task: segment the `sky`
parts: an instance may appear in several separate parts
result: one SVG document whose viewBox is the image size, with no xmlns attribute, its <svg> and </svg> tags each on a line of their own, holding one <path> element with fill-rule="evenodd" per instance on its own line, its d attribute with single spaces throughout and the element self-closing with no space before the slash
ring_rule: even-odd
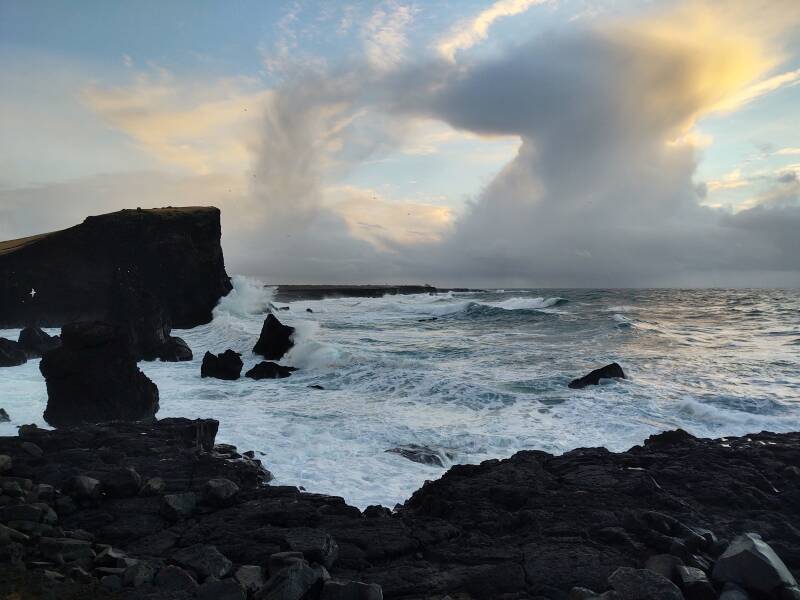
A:
<svg viewBox="0 0 800 600">
<path fill-rule="evenodd" d="M 136 207 L 215 205 L 221 209 L 227 271 L 255 276 L 269 283 L 427 283 L 446 286 L 550 287 L 799 287 L 800 277 L 800 2 L 793 0 L 501 0 L 330 2 L 203 1 L 0 0 L 0 240 L 69 227 L 91 214 Z"/>
</svg>

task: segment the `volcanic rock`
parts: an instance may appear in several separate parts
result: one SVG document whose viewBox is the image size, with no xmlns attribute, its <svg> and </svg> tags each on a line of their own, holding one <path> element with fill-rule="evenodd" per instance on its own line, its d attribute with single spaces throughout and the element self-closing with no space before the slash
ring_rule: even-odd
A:
<svg viewBox="0 0 800 600">
<path fill-rule="evenodd" d="M 270 360 L 279 360 L 294 345 L 293 337 L 295 330 L 293 327 L 283 325 L 274 315 L 270 313 L 265 320 L 258 340 L 253 350 L 254 353 L 261 355 Z"/>
<path fill-rule="evenodd" d="M 767 594 L 781 587 L 790 587 L 796 585 L 795 579 L 784 563 L 769 545 L 764 542 L 757 533 L 746 533 L 733 540 L 721 556 L 716 561 L 712 575 L 716 581 L 724 583 L 730 582 L 740 585 L 746 589 Z"/>
<path fill-rule="evenodd" d="M 210 352 L 205 353 L 201 366 L 201 377 L 211 377 L 226 380 L 235 380 L 239 378 L 243 367 L 243 363 L 240 354 L 229 349 L 219 355 L 215 355 Z"/>
<path fill-rule="evenodd" d="M 221 478 L 208 480 L 203 488 L 203 500 L 207 503 L 213 506 L 222 507 L 232 505 L 239 491 L 239 487 L 233 482 L 227 479 Z"/>
<path fill-rule="evenodd" d="M 373 584 L 368 584 L 352 581 L 343 581 L 329 580 L 324 583 L 320 600 L 383 600 L 383 594 L 380 586 Z"/>
<path fill-rule="evenodd" d="M 152 359 L 158 357 L 160 345 L 167 340 L 171 327 L 190 328 L 210 321 L 212 308 L 232 287 L 225 271 L 220 241 L 220 211 L 212 207 L 125 210 L 88 218 L 81 224 L 62 231 L 0 243 L 0 328 L 26 327 L 32 322 L 44 327 L 59 327 L 74 321 L 102 320 L 115 322 L 130 336 L 137 357 Z"/>
<path fill-rule="evenodd" d="M 662 576 L 652 571 L 645 569 L 635 569 L 627 567 L 621 567 L 609 576 L 609 582 L 613 588 L 619 595 L 622 600 L 684 600 L 682 593 L 677 586 Z"/>
<path fill-rule="evenodd" d="M 619 378 L 626 379 L 626 375 L 619 364 L 615 362 L 598 369 L 593 370 L 588 374 L 577 379 L 572 380 L 568 385 L 569 388 L 576 389 L 581 389 L 589 385 L 598 385 L 600 380 L 604 378 Z"/>
<path fill-rule="evenodd" d="M 62 344 L 59 336 L 51 336 L 38 327 L 27 327 L 22 329 L 19 335 L 18 342 L 29 358 L 37 358 L 42 356 L 46 353 L 57 348 Z"/>
<path fill-rule="evenodd" d="M 5 409 L 1 408 L 0 409 L 0 422 L 10 422 L 10 417 Z"/>
<path fill-rule="evenodd" d="M 169 362 L 191 361 L 193 357 L 193 354 L 187 343 L 182 338 L 170 336 L 160 348 L 158 356 L 162 361 Z"/>
<path fill-rule="evenodd" d="M 219 578 L 223 577 L 228 574 L 232 567 L 232 562 L 219 552 L 215 546 L 202 544 L 197 544 L 177 551 L 172 554 L 172 559 L 180 566 L 187 569 L 191 569 L 199 578 L 203 580 L 211 576 Z"/>
<path fill-rule="evenodd" d="M 111 420 L 132 420 L 152 419 L 159 407 L 158 388 L 137 367 L 134 353 L 129 340 L 112 325 L 104 322 L 82 322 L 65 325 L 62 329 L 62 346 L 49 352 L 42 358 L 39 367 L 46 380 L 49 401 L 43 416 L 49 424 L 57 427 L 85 422 L 92 423 Z"/>
<path fill-rule="evenodd" d="M 9 367 L 23 365 L 27 360 L 27 355 L 22 347 L 16 342 L 4 338 L 0 338 L 0 367 Z"/>
<path fill-rule="evenodd" d="M 265 379 L 276 379 L 289 377 L 291 373 L 297 370 L 295 367 L 285 366 L 272 362 L 262 361 L 245 373 L 245 376 L 256 380 Z"/>
<path fill-rule="evenodd" d="M 452 454 L 442 450 L 436 450 L 429 447 L 415 444 L 408 444 L 386 450 L 385 452 L 390 453 L 398 454 L 411 461 L 423 464 L 442 467 L 445 467 L 445 462 L 454 459 Z"/>
</svg>

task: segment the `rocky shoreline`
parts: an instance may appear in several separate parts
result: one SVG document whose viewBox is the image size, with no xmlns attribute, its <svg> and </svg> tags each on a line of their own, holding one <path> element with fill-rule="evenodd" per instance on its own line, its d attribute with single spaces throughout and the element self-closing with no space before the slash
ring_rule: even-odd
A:
<svg viewBox="0 0 800 600">
<path fill-rule="evenodd" d="M 799 598 L 791 573 L 800 571 L 800 434 L 761 433 L 737 438 L 699 440 L 680 430 L 657 435 L 626 452 L 612 453 L 602 448 L 578 449 L 559 456 L 533 451 L 520 452 L 508 459 L 453 467 L 440 479 L 422 486 L 402 507 L 354 509 L 341 498 L 309 493 L 294 487 L 268 485 L 271 476 L 254 455 L 214 441 L 218 423 L 212 420 L 165 419 L 151 423 L 116 422 L 52 430 L 21 426 L 18 437 L 0 437 L 0 558 L 5 564 L 0 593 L 32 589 L 32 597 L 83 598 L 305 598 L 402 599 L 641 598 Z M 739 552 L 732 570 L 729 548 L 762 541 L 741 535 L 757 532 L 775 553 L 771 563 L 756 551 Z"/>
</svg>

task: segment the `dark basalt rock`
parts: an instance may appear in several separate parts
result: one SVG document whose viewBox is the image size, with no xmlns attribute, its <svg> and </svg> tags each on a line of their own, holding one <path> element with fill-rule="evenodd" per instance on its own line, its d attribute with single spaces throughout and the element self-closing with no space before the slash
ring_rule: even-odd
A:
<svg viewBox="0 0 800 600">
<path fill-rule="evenodd" d="M 0 338 L 0 367 L 9 367 L 22 365 L 27 362 L 28 356 L 22 347 L 16 342 L 4 338 Z"/>
<path fill-rule="evenodd" d="M 189 361 L 193 359 L 193 354 L 187 343 L 182 338 L 170 336 L 162 346 L 159 351 L 159 359 L 166 362 L 172 362 Z"/>
<path fill-rule="evenodd" d="M 137 358 L 154 359 L 159 357 L 161 346 L 167 341 L 171 327 L 190 328 L 210 321 L 212 308 L 232 287 L 225 271 L 220 241 L 220 211 L 212 207 L 125 210 L 88 218 L 81 224 L 62 231 L 0 243 L 0 328 L 24 327 L 32 323 L 45 327 L 59 327 L 71 322 L 97 320 L 115 322 L 130 336 Z"/>
<path fill-rule="evenodd" d="M 0 408 L 0 422 L 10 422 L 10 417 L 7 412 L 4 408 Z"/>
<path fill-rule="evenodd" d="M 137 367 L 134 352 L 129 339 L 111 324 L 102 322 L 82 322 L 65 325 L 62 329 L 62 346 L 47 353 L 42 359 L 39 367 L 46 381 L 48 396 L 48 402 L 44 415 L 45 420 L 54 427 L 81 423 L 94 423 L 111 420 L 124 420 L 133 421 L 153 418 L 159 407 L 158 388 Z"/>
<path fill-rule="evenodd" d="M 593 370 L 588 374 L 582 377 L 572 380 L 568 385 L 569 388 L 576 389 L 581 389 L 589 385 L 598 385 L 600 380 L 604 378 L 619 378 L 626 379 L 626 375 L 619 364 L 615 362 L 598 369 Z"/>
<path fill-rule="evenodd" d="M 269 314 L 265 320 L 260 336 L 253 350 L 253 352 L 271 360 L 278 360 L 283 357 L 286 352 L 293 347 L 294 343 L 292 338 L 295 331 L 293 327 L 283 325 L 273 314 Z"/>
<path fill-rule="evenodd" d="M 262 361 L 245 373 L 245 376 L 256 380 L 265 379 L 275 379 L 288 377 L 298 368 L 280 365 L 274 362 Z"/>
<path fill-rule="evenodd" d="M 768 594 L 774 592 L 778 589 L 791 587 L 796 585 L 795 578 L 772 548 L 762 540 L 761 536 L 755 533 L 746 533 L 733 540 L 715 564 L 713 571 L 713 577 L 717 582 L 738 584 L 748 590 Z"/>
<path fill-rule="evenodd" d="M 437 466 L 441 467 L 445 466 L 445 461 L 452 461 L 453 455 L 443 450 L 436 450 L 425 446 L 414 444 L 409 444 L 385 450 L 385 452 L 398 454 L 411 461 L 423 464 Z"/>
<path fill-rule="evenodd" d="M 201 377 L 210 377 L 227 380 L 235 380 L 239 378 L 243 367 L 243 363 L 240 354 L 229 349 L 219 355 L 215 355 L 209 352 L 205 353 L 201 366 Z"/>
<path fill-rule="evenodd" d="M 45 353 L 60 347 L 61 341 L 59 336 L 51 336 L 38 327 L 28 327 L 21 330 L 19 335 L 18 342 L 29 358 L 37 358 L 43 356 Z"/>
</svg>

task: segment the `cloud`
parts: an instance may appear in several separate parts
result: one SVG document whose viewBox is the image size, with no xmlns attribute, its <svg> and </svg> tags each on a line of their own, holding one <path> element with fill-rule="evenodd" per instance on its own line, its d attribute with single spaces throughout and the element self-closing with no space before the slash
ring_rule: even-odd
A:
<svg viewBox="0 0 800 600">
<path fill-rule="evenodd" d="M 361 31 L 367 63 L 372 67 L 380 70 L 391 69 L 403 61 L 405 49 L 408 45 L 406 30 L 412 22 L 415 11 L 412 6 L 401 4 L 393 0 L 379 4 L 364 24 Z"/>
<path fill-rule="evenodd" d="M 773 153 L 779 155 L 800 155 L 800 148 L 792 147 L 783 148 L 778 150 Z"/>
<path fill-rule="evenodd" d="M 499 0 L 473 18 L 465 21 L 454 28 L 447 37 L 440 40 L 437 44 L 438 52 L 448 61 L 453 62 L 458 51 L 469 49 L 488 37 L 489 29 L 494 22 L 500 18 L 517 15 L 525 12 L 534 5 L 542 4 L 548 0 Z"/>
</svg>

